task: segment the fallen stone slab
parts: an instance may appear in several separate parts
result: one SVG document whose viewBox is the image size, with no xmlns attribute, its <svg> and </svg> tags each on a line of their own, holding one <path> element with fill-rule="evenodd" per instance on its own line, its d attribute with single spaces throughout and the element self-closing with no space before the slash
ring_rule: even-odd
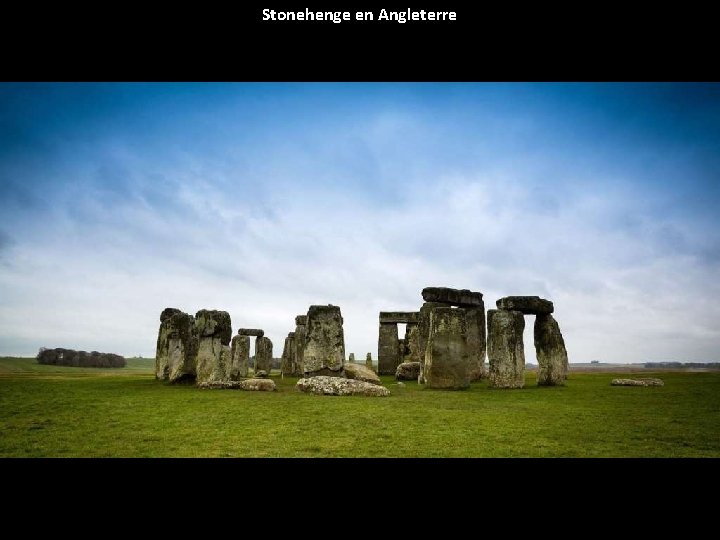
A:
<svg viewBox="0 0 720 540">
<path fill-rule="evenodd" d="M 344 396 L 348 395 L 378 397 L 384 397 L 390 395 L 390 391 L 385 387 L 358 380 L 349 379 L 341 377 L 318 376 L 300 379 L 296 384 L 296 388 L 300 391 L 307 393 L 322 395 L 333 395 Z"/>
<path fill-rule="evenodd" d="M 614 379 L 610 382 L 612 386 L 646 386 L 644 387 L 653 386 L 664 386 L 664 380 L 657 378 L 640 378 L 636 379 Z"/>
<path fill-rule="evenodd" d="M 197 387 L 201 389 L 228 389 L 254 391 L 276 391 L 276 385 L 274 381 L 270 379 L 260 379 L 255 378 L 239 381 L 219 381 L 198 383 Z"/>
<path fill-rule="evenodd" d="M 436 302 L 453 305 L 461 307 L 466 307 L 483 306 L 483 294 L 479 292 L 475 292 L 465 289 L 461 290 L 443 287 L 427 287 L 422 290 L 422 296 L 425 302 Z"/>
<path fill-rule="evenodd" d="M 519 311 L 526 315 L 551 314 L 554 310 L 553 302 L 543 299 L 538 296 L 507 296 L 496 301 L 497 308 L 501 310 L 508 310 Z"/>
<path fill-rule="evenodd" d="M 396 370 L 395 377 L 397 381 L 406 380 L 417 380 L 419 376 L 420 372 L 420 362 L 413 361 L 411 362 L 404 362 L 399 365 Z"/>
<path fill-rule="evenodd" d="M 354 363 L 352 364 L 345 364 L 344 371 L 346 378 L 356 380 L 362 381 L 377 385 L 382 385 L 381 380 L 373 370 L 363 365 Z"/>
</svg>

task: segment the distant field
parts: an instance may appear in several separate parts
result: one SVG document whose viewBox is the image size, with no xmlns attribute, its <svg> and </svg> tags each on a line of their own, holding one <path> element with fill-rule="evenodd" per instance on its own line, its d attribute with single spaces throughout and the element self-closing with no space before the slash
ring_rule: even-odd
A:
<svg viewBox="0 0 720 540">
<path fill-rule="evenodd" d="M 452 392 L 423 389 L 412 381 L 399 388 L 390 377 L 382 377 L 392 394 L 389 398 L 310 396 L 294 391 L 295 378 L 275 378 L 280 391 L 273 393 L 199 390 L 189 385 L 171 386 L 154 380 L 151 360 L 130 359 L 128 367 L 119 369 L 76 368 L 36 365 L 33 359 L 0 359 L 0 456 L 170 456 L 247 456 L 468 457 L 499 456 L 638 456 L 643 457 L 720 456 L 720 373 L 660 372 L 667 385 L 660 388 L 610 387 L 609 382 L 619 372 L 573 373 L 566 387 L 536 388 L 534 373 L 528 373 L 525 390 L 490 390 L 485 382 L 474 383 L 468 391 Z"/>
</svg>

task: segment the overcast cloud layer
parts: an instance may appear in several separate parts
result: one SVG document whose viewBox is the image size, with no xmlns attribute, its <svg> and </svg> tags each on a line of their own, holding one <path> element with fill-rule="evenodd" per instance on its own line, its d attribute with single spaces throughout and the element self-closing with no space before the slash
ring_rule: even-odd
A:
<svg viewBox="0 0 720 540">
<path fill-rule="evenodd" d="M 553 300 L 571 361 L 638 362 L 652 360 L 717 361 L 720 342 L 720 85 L 269 84 L 91 84 L 31 85 L 0 84 L 0 355 L 34 355 L 41 345 L 153 356 L 160 311 L 169 305 L 192 313 L 202 308 L 229 310 L 235 327 L 264 327 L 279 357 L 284 338 L 310 304 L 337 304 L 343 311 L 347 353 L 377 355 L 377 319 L 379 310 L 417 310 L 424 286 L 448 286 L 483 291 L 489 309 L 501 295 L 534 294 Z M 533 362 L 532 318 L 527 318 L 525 338 L 527 359 Z"/>
</svg>

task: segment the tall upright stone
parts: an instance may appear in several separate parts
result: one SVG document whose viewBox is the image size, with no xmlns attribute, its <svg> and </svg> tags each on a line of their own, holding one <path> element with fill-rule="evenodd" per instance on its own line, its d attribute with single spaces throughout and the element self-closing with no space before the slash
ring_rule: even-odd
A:
<svg viewBox="0 0 720 540">
<path fill-rule="evenodd" d="M 284 376 L 291 376 L 295 371 L 294 360 L 295 340 L 294 336 L 296 335 L 291 331 L 285 339 L 281 364 L 281 371 Z"/>
<path fill-rule="evenodd" d="M 402 363 L 404 358 L 405 358 L 406 352 L 406 344 L 404 338 L 400 338 L 399 340 L 398 338 L 398 357 L 399 363 Z"/>
<path fill-rule="evenodd" d="M 557 322 L 551 314 L 537 314 L 534 326 L 534 341 L 538 363 L 538 385 L 552 386 L 563 385 L 567 377 L 568 363 L 568 358 L 564 340 Z"/>
<path fill-rule="evenodd" d="M 470 361 L 470 380 L 473 381 L 479 380 L 487 375 L 485 366 L 486 346 L 486 322 L 484 304 L 481 299 L 481 306 L 464 308 L 466 317 L 468 350 Z"/>
<path fill-rule="evenodd" d="M 264 336 L 256 337 L 255 348 L 255 373 L 262 370 L 269 374 L 272 367 L 273 351 L 273 345 L 271 340 Z"/>
<path fill-rule="evenodd" d="M 355 357 L 354 353 L 350 353 L 349 356 L 349 360 L 348 358 L 349 363 L 355 363 Z"/>
<path fill-rule="evenodd" d="M 487 310 L 488 337 L 489 379 L 491 388 L 522 388 L 524 384 L 525 359 L 524 354 L 523 333 L 525 324 L 522 312 L 506 310 Z"/>
<path fill-rule="evenodd" d="M 199 310 L 195 317 L 195 332 L 199 338 L 196 369 L 196 379 L 197 383 L 224 381 L 229 379 L 231 363 L 231 351 L 229 346 L 232 334 L 230 315 L 226 311 L 210 310 Z"/>
<path fill-rule="evenodd" d="M 436 307 L 431 311 L 429 336 L 426 348 L 424 368 L 425 381 L 428 388 L 457 389 L 467 388 L 470 383 L 470 360 L 467 342 L 467 327 L 465 311 L 461 308 L 443 307 Z"/>
<path fill-rule="evenodd" d="M 307 315 L 298 315 L 295 319 L 296 324 L 295 335 L 294 376 L 304 376 L 303 362 L 304 352 L 307 334 Z"/>
<path fill-rule="evenodd" d="M 442 307 L 446 304 L 435 302 L 425 302 L 419 310 L 417 332 L 417 341 L 420 359 L 420 374 L 418 380 L 419 384 L 425 382 L 424 372 L 425 354 L 430 332 L 430 319 L 432 310 L 438 307 Z"/>
<path fill-rule="evenodd" d="M 372 356 L 370 352 L 368 352 L 366 356 L 365 366 L 369 368 L 369 369 L 374 370 L 374 364 L 373 366 Z"/>
<path fill-rule="evenodd" d="M 420 350 L 418 326 L 418 323 L 407 323 L 404 339 L 405 347 L 405 355 L 402 361 L 405 362 L 420 362 L 421 350 Z"/>
<path fill-rule="evenodd" d="M 398 347 L 398 328 L 396 323 L 380 323 L 379 327 L 378 350 L 378 373 L 382 375 L 394 375 L 396 369 L 400 362 L 400 357 Z"/>
<path fill-rule="evenodd" d="M 157 379 L 173 382 L 196 378 L 196 360 L 198 345 L 198 340 L 195 331 L 195 321 L 193 316 L 174 308 L 166 308 L 161 314 L 156 350 L 155 365 L 155 375 Z"/>
<path fill-rule="evenodd" d="M 339 306 L 327 305 L 314 305 L 309 308 L 307 316 L 307 332 L 303 357 L 303 371 L 306 376 L 316 376 L 320 375 L 335 376 L 342 376 L 345 356 L 343 321 Z"/>
<path fill-rule="evenodd" d="M 231 361 L 229 379 L 234 381 L 239 380 L 248 376 L 248 370 L 250 354 L 250 336 L 244 335 L 237 335 L 233 337 L 231 345 Z"/>
</svg>

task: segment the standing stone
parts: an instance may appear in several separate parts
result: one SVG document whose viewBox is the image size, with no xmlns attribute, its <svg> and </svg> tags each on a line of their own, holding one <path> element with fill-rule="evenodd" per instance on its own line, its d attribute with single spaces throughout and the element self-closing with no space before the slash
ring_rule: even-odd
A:
<svg viewBox="0 0 720 540">
<path fill-rule="evenodd" d="M 402 361 L 405 362 L 420 362 L 420 358 L 421 354 L 419 340 L 418 323 L 407 323 L 404 340 L 405 344 L 405 355 Z"/>
<path fill-rule="evenodd" d="M 424 372 L 425 354 L 430 332 L 430 317 L 433 309 L 444 306 L 444 304 L 436 302 L 425 302 L 419 311 L 417 333 L 417 339 L 421 365 L 420 368 L 420 374 L 418 380 L 421 384 L 425 382 Z"/>
<path fill-rule="evenodd" d="M 303 357 L 303 371 L 306 376 L 316 376 L 320 375 L 335 376 L 342 376 L 345 354 L 343 323 L 340 307 L 331 305 L 314 305 L 309 308 L 307 319 L 307 333 Z"/>
<path fill-rule="evenodd" d="M 197 356 L 196 373 L 196 379 L 197 383 L 229 380 L 230 375 L 231 353 L 229 345 L 232 333 L 230 316 L 226 311 L 208 310 L 199 310 L 195 317 L 195 331 L 199 339 Z"/>
<path fill-rule="evenodd" d="M 155 369 L 155 375 L 157 379 L 173 382 L 196 378 L 196 360 L 198 345 L 198 340 L 195 331 L 195 322 L 194 317 L 175 308 L 166 308 L 161 314 L 156 350 Z"/>
<path fill-rule="evenodd" d="M 294 337 L 295 334 L 291 331 L 285 339 L 283 353 L 282 352 L 281 371 L 284 376 L 289 376 L 293 374 L 295 370 L 294 361 L 294 352 L 295 348 Z"/>
<path fill-rule="evenodd" d="M 349 363 L 355 363 L 355 357 L 354 353 L 350 353 L 349 358 Z"/>
<path fill-rule="evenodd" d="M 551 314 L 538 314 L 534 326 L 534 341 L 539 368 L 538 373 L 538 385 L 552 386 L 557 385 L 563 385 L 567 377 L 568 359 L 564 341 L 557 322 Z"/>
<path fill-rule="evenodd" d="M 481 300 L 481 306 L 474 308 L 464 308 L 466 316 L 468 353 L 470 360 L 470 381 L 476 381 L 486 376 L 485 364 L 486 348 L 486 326 L 484 305 Z"/>
<path fill-rule="evenodd" d="M 394 375 L 396 369 L 400 362 L 398 346 L 398 328 L 396 323 L 380 323 L 379 327 L 378 350 L 378 373 L 382 375 Z"/>
<path fill-rule="evenodd" d="M 525 366 L 523 334 L 525 324 L 523 315 L 520 311 L 488 310 L 487 314 L 488 336 L 488 355 L 490 367 L 489 379 L 491 388 L 522 388 L 524 384 L 524 372 Z"/>
<path fill-rule="evenodd" d="M 468 388 L 470 382 L 470 360 L 467 342 L 467 330 L 465 309 L 460 308 L 438 307 L 431 310 L 430 325 L 430 333 L 426 348 L 424 372 L 427 388 L 458 389 Z"/>
<path fill-rule="evenodd" d="M 236 381 L 248 376 L 248 370 L 250 351 L 250 336 L 244 335 L 237 335 L 233 337 L 231 347 L 231 363 L 229 376 L 230 380 Z"/>
<path fill-rule="evenodd" d="M 372 370 L 374 370 L 374 364 L 373 366 L 372 356 L 370 352 L 368 352 L 366 356 L 366 360 L 365 363 L 366 367 Z"/>
<path fill-rule="evenodd" d="M 404 358 L 406 354 L 406 344 L 404 339 L 398 339 L 398 359 L 399 363 L 402 363 Z"/>
<path fill-rule="evenodd" d="M 255 364 L 254 368 L 256 373 L 260 371 L 264 371 L 269 375 L 272 367 L 272 359 L 273 357 L 272 352 L 273 346 L 271 340 L 266 337 L 262 336 L 256 338 L 255 347 Z"/>
<path fill-rule="evenodd" d="M 297 315 L 295 321 L 296 321 L 295 338 L 294 372 L 293 375 L 298 376 L 303 376 L 304 372 L 303 367 L 303 361 L 305 345 L 307 333 L 307 315 Z"/>
</svg>

